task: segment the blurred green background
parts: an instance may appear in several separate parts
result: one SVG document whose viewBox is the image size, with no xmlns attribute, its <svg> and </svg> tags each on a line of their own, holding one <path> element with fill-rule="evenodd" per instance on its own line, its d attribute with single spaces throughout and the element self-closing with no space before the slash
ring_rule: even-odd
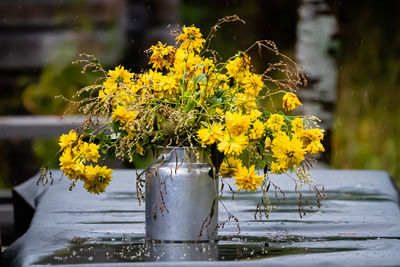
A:
<svg viewBox="0 0 400 267">
<path fill-rule="evenodd" d="M 334 135 L 332 142 L 332 166 L 338 168 L 375 169 L 385 170 L 395 177 L 399 186 L 400 182 L 400 106 L 398 102 L 400 98 L 400 32 L 399 1 L 356 1 L 357 5 L 343 1 L 338 13 L 338 19 L 340 23 L 340 33 L 341 47 L 338 59 L 339 78 L 338 89 L 338 96 L 335 113 Z"/>
<path fill-rule="evenodd" d="M 335 59 L 337 74 L 336 102 L 333 109 L 334 119 L 329 139 L 329 157 L 324 158 L 332 168 L 345 169 L 373 169 L 389 171 L 400 186 L 400 106 L 398 102 L 400 98 L 400 17 L 400 1 L 357 0 L 359 1 L 321 1 L 328 6 L 337 21 L 338 31 L 332 38 L 332 47 L 336 47 L 329 56 Z M 128 8 L 121 10 L 123 14 L 131 9 L 130 18 L 120 25 L 117 18 L 113 23 L 101 24 L 108 37 L 103 48 L 99 53 L 105 54 L 120 51 L 114 60 L 105 60 L 108 67 L 121 63 L 137 71 L 145 67 L 143 51 L 153 42 L 154 36 L 164 36 L 155 34 L 160 28 L 165 30 L 168 23 L 178 22 L 182 25 L 197 25 L 205 35 L 220 17 L 236 14 L 246 21 L 246 25 L 236 22 L 224 25 L 218 32 L 212 46 L 225 59 L 240 50 L 244 50 L 256 40 L 266 39 L 273 40 L 282 52 L 294 58 L 297 37 L 298 10 L 303 1 L 288 0 L 254 1 L 237 0 L 221 1 L 201 0 L 159 1 L 119 1 Z M 67 106 L 58 100 L 54 100 L 54 96 L 62 94 L 71 96 L 76 89 L 91 82 L 96 77 L 81 75 L 78 66 L 70 64 L 83 49 L 74 42 L 63 42 L 57 49 L 57 56 L 45 66 L 16 75 L 12 91 L 3 89 L 0 93 L 0 115 L 33 115 L 62 114 Z M 0 187 L 9 187 L 16 184 L 12 177 L 22 176 L 26 179 L 36 171 L 40 165 L 48 162 L 50 167 L 57 167 L 57 159 L 53 157 L 57 149 L 57 139 L 39 139 L 31 141 L 22 140 L 0 141 Z M 81 8 L 87 1 L 72 1 L 76 4 L 68 12 L 79 15 L 71 25 L 74 30 L 96 31 L 99 27 Z M 124 27 L 124 48 L 121 51 L 118 37 L 118 27 Z M 166 5 L 166 12 L 172 8 L 178 13 L 168 12 L 175 18 L 166 18 L 160 12 Z M 16 151 L 13 160 L 10 156 L 11 150 L 22 149 L 27 158 L 22 158 Z M 18 172 L 14 170 L 23 164 L 31 166 L 24 172 Z M 65 12 L 57 16 L 56 24 L 64 19 Z M 10 72 L 6 69 L 2 69 L 2 78 Z M 256 61 L 256 65 L 263 64 Z"/>
</svg>

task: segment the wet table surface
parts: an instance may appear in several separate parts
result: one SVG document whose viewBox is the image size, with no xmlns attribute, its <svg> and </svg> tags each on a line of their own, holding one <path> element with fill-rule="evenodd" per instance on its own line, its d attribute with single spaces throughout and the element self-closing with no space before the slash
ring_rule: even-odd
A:
<svg viewBox="0 0 400 267">
<path fill-rule="evenodd" d="M 56 181 L 53 186 L 46 188 L 32 189 L 35 183 L 26 183 L 25 187 L 30 187 L 29 191 L 36 191 L 33 198 L 26 200 L 37 208 L 29 230 L 3 253 L 3 264 L 15 266 L 43 265 L 52 264 L 63 265 L 76 264 L 84 266 L 103 265 L 113 266 L 138 264 L 149 265 L 187 266 L 190 260 L 190 265 L 220 265 L 225 266 L 249 264 L 279 266 L 335 266 L 339 265 L 354 266 L 398 266 L 400 262 L 400 220 L 399 197 L 387 173 L 374 171 L 355 171 L 313 170 L 314 183 L 325 184 L 328 200 L 323 200 L 321 208 L 306 208 L 308 214 L 300 219 L 298 212 L 298 194 L 294 191 L 293 183 L 286 176 L 272 177 L 273 181 L 286 192 L 286 199 L 278 202 L 271 199 L 276 209 L 270 213 L 269 219 L 255 220 L 254 215 L 255 208 L 260 198 L 260 193 L 244 192 L 235 193 L 235 200 L 232 200 L 229 190 L 224 193 L 223 202 L 230 212 L 240 220 L 240 236 L 235 222 L 228 222 L 219 232 L 219 239 L 218 243 L 176 244 L 167 243 L 161 244 L 147 243 L 144 239 L 145 228 L 144 205 L 140 206 L 136 198 L 135 185 L 135 172 L 127 170 L 116 170 L 111 184 L 106 193 L 98 196 L 86 193 L 79 183 L 72 191 L 68 191 L 69 183 L 65 181 Z M 229 216 L 220 203 L 219 220 L 224 221 Z M 303 193 L 306 199 L 313 200 L 313 194 L 306 189 Z M 60 177 L 60 172 L 56 171 L 53 176 Z"/>
</svg>

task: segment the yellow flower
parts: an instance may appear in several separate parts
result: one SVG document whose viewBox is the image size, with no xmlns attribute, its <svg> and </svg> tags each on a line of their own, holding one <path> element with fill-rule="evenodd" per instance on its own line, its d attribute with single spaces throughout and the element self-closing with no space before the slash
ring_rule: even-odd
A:
<svg viewBox="0 0 400 267">
<path fill-rule="evenodd" d="M 266 126 L 270 129 L 274 131 L 280 131 L 282 127 L 284 124 L 284 116 L 283 116 L 279 114 L 272 114 L 269 118 L 266 123 Z"/>
<path fill-rule="evenodd" d="M 231 135 L 236 136 L 243 134 L 247 132 L 250 126 L 250 117 L 246 115 L 244 115 L 240 113 L 232 113 L 228 111 L 226 114 L 226 125 L 227 129 Z"/>
<path fill-rule="evenodd" d="M 97 162 L 97 161 L 100 156 L 98 151 L 99 147 L 99 145 L 92 143 L 83 142 L 79 149 L 84 156 L 85 156 L 86 160 L 91 161 Z"/>
<path fill-rule="evenodd" d="M 234 87 L 232 87 L 229 86 L 229 78 L 227 75 L 219 73 L 215 74 L 217 73 L 210 72 L 212 73 L 209 73 L 209 80 L 212 81 L 212 87 L 214 87 L 219 88 L 228 92 Z"/>
<path fill-rule="evenodd" d="M 120 102 L 132 101 L 135 99 L 134 96 L 136 94 L 137 88 L 136 89 L 134 83 L 132 80 L 134 73 L 130 73 L 127 69 L 126 71 L 123 66 L 117 66 L 114 70 L 110 70 L 107 74 L 107 79 L 103 83 L 103 89 L 99 90 L 98 96 L 101 100 L 101 101 L 106 103 L 110 103 L 114 106 L 116 104 Z"/>
<path fill-rule="evenodd" d="M 199 66 L 201 66 L 203 62 L 201 58 L 194 53 L 192 52 L 188 52 L 187 50 L 179 48 L 176 52 L 173 68 L 173 71 L 177 77 L 181 77 L 185 72 L 186 75 L 191 77 L 197 75 L 202 71 L 202 67 Z"/>
<path fill-rule="evenodd" d="M 68 133 L 70 134 L 63 134 L 59 139 L 59 144 L 61 148 L 62 149 L 63 149 L 67 148 L 72 147 L 73 144 L 78 140 L 78 136 L 74 130 L 72 130 Z"/>
<path fill-rule="evenodd" d="M 300 139 L 295 135 L 293 135 L 292 139 L 283 132 L 279 132 L 279 134 L 276 134 L 275 138 L 272 143 L 272 147 L 273 157 L 277 159 L 277 162 L 282 168 L 286 169 L 290 168 L 294 166 L 298 166 L 304 159 L 304 154 L 307 152 L 303 148 L 303 144 Z"/>
<path fill-rule="evenodd" d="M 300 136 L 305 145 L 314 140 L 322 140 L 324 136 L 323 132 L 325 131 L 322 129 L 316 128 L 314 129 L 306 129 L 303 131 L 302 132 Z"/>
<path fill-rule="evenodd" d="M 243 93 L 236 93 L 236 99 L 234 102 L 235 105 L 240 106 L 247 110 L 251 110 L 257 108 L 257 105 L 255 101 L 255 97 L 252 97 Z"/>
<path fill-rule="evenodd" d="M 227 158 L 226 158 L 221 165 L 219 171 L 220 175 L 224 178 L 230 178 L 234 176 L 234 175 L 237 171 L 242 165 L 242 163 L 240 159 L 236 159 L 236 158 L 232 156 Z"/>
<path fill-rule="evenodd" d="M 216 108 L 216 113 L 221 116 L 225 115 L 224 114 L 223 110 L 219 109 L 221 108 Z"/>
<path fill-rule="evenodd" d="M 259 93 L 262 88 L 263 88 L 264 84 L 260 75 L 255 74 L 251 74 L 243 80 L 243 86 L 245 89 L 245 94 L 251 97 L 255 97 L 258 96 Z"/>
<path fill-rule="evenodd" d="M 111 78 L 107 78 L 103 83 L 104 87 L 104 90 L 100 90 L 99 92 L 99 96 L 104 98 L 109 95 L 111 94 L 115 94 L 117 92 L 119 85 L 119 83 L 115 81 L 117 80 Z"/>
<path fill-rule="evenodd" d="M 215 88 L 212 86 L 206 81 L 201 81 L 196 84 L 197 87 L 193 89 L 197 90 L 198 89 L 202 92 L 201 97 L 202 99 L 206 98 L 215 93 Z M 192 86 L 192 82 L 191 81 L 190 86 Z M 193 85 L 194 87 L 194 82 Z"/>
<path fill-rule="evenodd" d="M 208 73 L 211 69 L 215 68 L 214 62 L 213 60 L 209 58 L 205 58 L 205 60 L 204 58 L 202 64 L 204 64 L 204 73 Z"/>
<path fill-rule="evenodd" d="M 138 144 L 136 144 L 136 153 L 137 153 L 142 156 L 144 155 L 144 151 L 143 147 L 142 147 Z"/>
<path fill-rule="evenodd" d="M 300 136 L 303 130 L 303 120 L 301 118 L 297 117 L 298 118 L 293 119 L 291 123 L 292 129 L 291 129 L 293 133 L 299 136 Z"/>
<path fill-rule="evenodd" d="M 151 46 L 150 50 L 152 51 L 152 54 L 150 58 L 149 64 L 153 64 L 153 67 L 155 70 L 164 68 L 169 69 L 174 60 L 176 49 L 172 46 L 166 46 L 166 44 L 161 44 L 163 43 L 159 42 L 155 45 Z"/>
<path fill-rule="evenodd" d="M 203 145 L 208 145 L 212 144 L 220 139 L 224 137 L 223 128 L 223 126 L 221 124 L 217 123 L 214 122 L 211 126 L 211 127 L 199 129 L 197 133 L 199 140 L 200 138 L 200 143 Z"/>
<path fill-rule="evenodd" d="M 182 41 L 180 48 L 184 49 L 188 49 L 192 51 L 200 51 L 204 44 L 205 40 L 200 32 L 200 29 L 192 26 L 188 27 L 184 26 L 182 29 L 183 32 L 176 39 L 176 43 L 178 43 Z"/>
<path fill-rule="evenodd" d="M 323 134 L 324 130 L 316 128 L 314 129 L 307 129 L 301 132 L 300 137 L 303 143 L 306 148 L 306 150 L 310 155 L 314 155 L 321 151 L 321 152 L 326 151 L 321 143 L 321 141 L 324 136 Z"/>
<path fill-rule="evenodd" d="M 84 179 L 85 164 L 84 166 L 83 162 L 77 162 L 77 163 L 73 165 L 73 174 L 68 178 L 73 179 Z"/>
<path fill-rule="evenodd" d="M 265 148 L 268 152 L 272 147 L 272 142 L 270 138 L 271 137 L 266 137 L 265 142 Z"/>
<path fill-rule="evenodd" d="M 283 108 L 287 111 L 288 111 L 292 110 L 296 108 L 300 105 L 302 105 L 301 103 L 295 94 L 291 93 L 286 93 L 283 97 Z"/>
<path fill-rule="evenodd" d="M 163 91 L 165 98 L 169 99 L 173 96 L 179 92 L 179 79 L 177 79 L 171 72 L 170 74 L 166 76 L 162 76 L 162 78 L 160 82 L 160 85 Z"/>
<path fill-rule="evenodd" d="M 247 75 L 249 75 L 249 66 L 248 62 L 243 58 L 245 57 L 236 57 L 236 58 L 227 62 L 226 67 L 228 76 L 233 78 L 238 82 L 242 82 Z"/>
<path fill-rule="evenodd" d="M 115 80 L 116 83 L 129 83 L 135 74 L 131 73 L 127 70 L 125 70 L 123 66 L 118 66 L 113 70 L 109 70 L 107 74 L 108 77 L 114 80 Z"/>
<path fill-rule="evenodd" d="M 75 164 L 73 159 L 72 154 L 70 149 L 66 149 L 62 154 L 59 159 L 60 165 L 60 169 L 65 172 L 64 173 L 68 175 L 69 174 L 73 171 L 73 165 Z"/>
<path fill-rule="evenodd" d="M 107 90 L 103 91 L 108 94 L 111 93 L 115 93 L 121 83 L 126 89 L 130 87 L 132 82 L 131 79 L 133 78 L 134 74 L 129 72 L 128 70 L 125 70 L 123 66 L 117 66 L 114 70 L 110 70 L 107 74 L 107 79 L 103 84 L 105 88 L 111 90 L 109 91 L 105 91 Z"/>
<path fill-rule="evenodd" d="M 83 164 L 83 158 L 79 158 L 79 157 L 75 155 L 75 153 L 72 148 L 68 148 L 63 151 L 63 152 L 59 159 L 60 163 L 60 169 L 67 175 L 69 179 L 74 180 L 78 179 L 82 177 L 84 167 Z"/>
<path fill-rule="evenodd" d="M 254 140 L 260 139 L 263 136 L 264 132 L 264 123 L 262 121 L 258 120 L 256 120 L 253 124 L 253 128 L 251 129 L 249 137 Z"/>
<path fill-rule="evenodd" d="M 251 122 L 252 121 L 253 121 L 259 118 L 262 114 L 263 113 L 256 109 L 253 110 L 252 109 L 249 115 L 250 117 Z"/>
<path fill-rule="evenodd" d="M 311 141 L 311 142 L 308 146 L 307 144 L 306 150 L 310 155 L 314 155 L 320 152 L 324 152 L 325 150 L 323 146 L 320 141 Z"/>
<path fill-rule="evenodd" d="M 287 171 L 287 169 L 283 167 L 278 163 L 274 161 L 271 164 L 271 173 L 274 174 L 281 174 Z"/>
<path fill-rule="evenodd" d="M 174 95 L 179 91 L 179 87 L 178 83 L 179 81 L 175 75 L 173 75 L 173 72 L 170 72 L 166 75 L 161 74 L 163 73 L 157 71 L 149 70 L 148 72 L 144 73 L 139 77 L 136 87 L 141 87 L 141 94 L 144 96 L 149 96 L 154 97 L 159 99 L 166 98 L 170 98 Z"/>
<path fill-rule="evenodd" d="M 220 142 L 217 147 L 219 151 L 223 152 L 226 155 L 240 155 L 243 150 L 247 147 L 248 143 L 248 137 L 243 134 L 242 135 L 234 136 L 230 136 L 229 133 L 225 133 L 223 138 L 220 139 Z"/>
<path fill-rule="evenodd" d="M 142 94 L 146 94 L 151 95 L 157 98 L 163 98 L 164 96 L 164 90 L 163 86 L 166 78 L 161 72 L 150 70 L 146 73 L 143 73 L 140 77 L 138 81 L 138 85 L 142 87 Z"/>
<path fill-rule="evenodd" d="M 86 160 L 97 161 L 100 156 L 98 152 L 99 145 L 93 144 L 94 143 L 81 142 L 79 139 L 78 142 L 75 146 L 64 149 L 62 154 L 60 157 L 60 168 L 63 172 L 68 178 L 75 181 L 79 179 L 85 183 L 84 186 L 89 192 L 98 194 L 100 192 L 104 192 L 106 186 L 108 186 L 111 179 L 110 175 L 113 171 L 113 170 L 98 166 L 87 166 L 84 164 Z"/>
<path fill-rule="evenodd" d="M 137 113 L 133 111 L 130 111 L 126 110 L 124 106 L 118 105 L 114 111 L 112 115 L 112 120 L 115 122 L 119 122 L 124 129 L 128 131 L 134 131 L 135 129 L 134 125 L 134 121 L 137 115 Z"/>
<path fill-rule="evenodd" d="M 254 171 L 255 167 L 253 164 L 248 170 L 245 166 L 240 167 L 236 173 L 235 176 L 235 182 L 238 186 L 238 190 L 248 190 L 255 191 L 257 190 L 257 186 L 261 186 L 262 185 L 262 181 L 264 178 L 264 176 L 260 175 Z"/>
<path fill-rule="evenodd" d="M 111 175 L 113 171 L 112 169 L 109 169 L 105 166 L 102 167 L 97 165 L 94 167 L 91 165 L 87 166 L 86 165 L 85 174 L 85 181 L 84 188 L 90 193 L 98 194 L 104 192 L 105 192 L 105 188 L 109 185 L 112 177 Z"/>
</svg>

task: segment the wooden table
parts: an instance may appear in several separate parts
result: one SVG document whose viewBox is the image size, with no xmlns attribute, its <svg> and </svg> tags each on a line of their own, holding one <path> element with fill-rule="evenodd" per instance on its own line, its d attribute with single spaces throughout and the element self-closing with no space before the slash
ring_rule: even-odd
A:
<svg viewBox="0 0 400 267">
<path fill-rule="evenodd" d="M 293 185 L 286 176 L 274 176 L 273 180 L 286 191 L 286 200 L 274 203 L 276 210 L 271 213 L 268 220 L 255 220 L 253 214 L 260 194 L 248 192 L 236 193 L 234 202 L 229 192 L 225 192 L 223 200 L 230 212 L 240 219 L 241 232 L 238 236 L 235 222 L 228 223 L 219 232 L 220 241 L 215 244 L 204 243 L 198 244 L 149 244 L 144 241 L 144 206 L 139 206 L 135 191 L 135 172 L 127 170 L 115 170 L 112 183 L 105 194 L 97 196 L 86 193 L 79 183 L 72 191 L 68 191 L 68 181 L 58 181 L 49 188 L 36 187 L 35 183 L 36 177 L 16 189 L 17 193 L 35 208 L 35 213 L 30 227 L 27 232 L 5 251 L 2 259 L 5 266 L 21 266 L 53 264 L 81 264 L 102 263 L 109 266 L 130 265 L 134 263 L 155 265 L 186 266 L 189 260 L 191 265 L 218 265 L 229 266 L 243 263 L 259 265 L 308 266 L 334 265 L 357 266 L 398 265 L 400 261 L 400 219 L 399 196 L 387 173 L 374 171 L 357 171 L 313 170 L 314 182 L 325 184 L 328 200 L 322 202 L 322 209 L 308 209 L 308 214 L 300 220 L 297 203 L 298 194 L 293 191 Z M 227 212 L 220 206 L 219 220 L 223 221 L 228 217 Z M 312 194 L 305 191 L 304 196 L 308 199 L 312 199 Z M 60 176 L 60 171 L 55 171 L 55 177 Z"/>
</svg>

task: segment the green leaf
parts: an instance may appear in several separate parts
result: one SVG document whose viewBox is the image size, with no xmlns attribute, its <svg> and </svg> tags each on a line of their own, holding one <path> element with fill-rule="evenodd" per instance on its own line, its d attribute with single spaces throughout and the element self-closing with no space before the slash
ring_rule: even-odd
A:
<svg viewBox="0 0 400 267">
<path fill-rule="evenodd" d="M 179 79 L 180 87 L 185 87 L 185 80 L 184 80 L 181 78 Z"/>
<path fill-rule="evenodd" d="M 191 100 L 185 105 L 184 110 L 186 112 L 188 112 L 194 109 L 195 107 L 195 102 L 192 100 Z"/>
<path fill-rule="evenodd" d="M 85 127 L 85 133 L 88 134 L 92 133 L 93 131 L 93 129 L 89 127 Z"/>
<path fill-rule="evenodd" d="M 194 77 L 194 85 L 196 86 L 197 83 L 202 81 L 204 80 L 206 75 L 205 73 L 202 73 L 198 75 L 199 76 Z"/>
<path fill-rule="evenodd" d="M 118 133 L 119 134 L 113 133 L 110 135 L 110 139 L 113 140 L 115 140 L 119 138 L 120 134 Z"/>
<path fill-rule="evenodd" d="M 283 116 L 285 115 L 282 111 L 280 111 L 278 112 L 276 113 Z"/>
<path fill-rule="evenodd" d="M 201 121 L 200 124 L 201 124 L 205 127 L 208 128 L 209 127 L 209 123 L 205 121 Z"/>
<path fill-rule="evenodd" d="M 118 132 L 120 127 L 120 124 L 116 122 L 112 122 L 112 127 L 114 131 L 114 132 Z"/>
<path fill-rule="evenodd" d="M 262 111 L 263 117 L 267 117 L 272 114 L 270 113 L 272 112 L 267 111 L 263 111 L 263 113 Z"/>
<path fill-rule="evenodd" d="M 213 101 L 215 105 L 220 105 L 223 101 L 223 99 L 221 98 L 213 98 Z"/>
<path fill-rule="evenodd" d="M 218 98 L 222 97 L 225 91 L 221 89 L 218 89 L 216 93 L 215 94 L 216 97 Z"/>
<path fill-rule="evenodd" d="M 286 123 L 290 124 L 292 122 L 293 118 L 285 117 L 284 120 Z"/>
</svg>

